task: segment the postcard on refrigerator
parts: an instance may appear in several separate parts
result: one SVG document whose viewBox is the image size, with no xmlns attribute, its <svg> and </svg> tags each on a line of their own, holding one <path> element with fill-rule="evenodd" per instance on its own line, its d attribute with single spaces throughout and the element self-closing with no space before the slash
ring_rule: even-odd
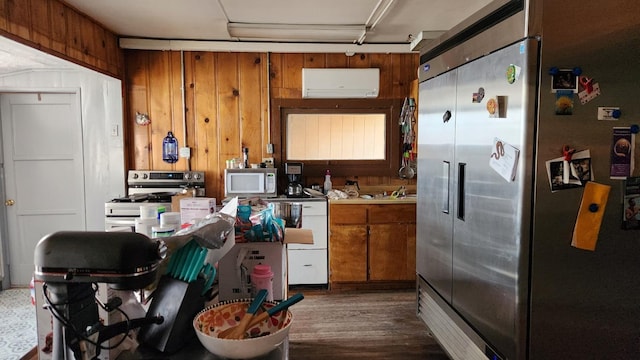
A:
<svg viewBox="0 0 640 360">
<path fill-rule="evenodd" d="M 614 127 L 611 147 L 610 164 L 610 179 L 625 179 L 633 174 L 634 166 L 634 150 L 635 136 L 629 127 Z"/>
<path fill-rule="evenodd" d="M 552 192 L 579 187 L 584 187 L 587 182 L 594 180 L 590 154 L 590 150 L 583 150 L 573 154 L 571 160 L 567 160 L 563 157 L 553 159 L 546 162 L 547 173 Z"/>
<path fill-rule="evenodd" d="M 494 142 L 493 151 L 490 156 L 490 167 L 492 168 L 506 180 L 510 182 L 515 180 L 517 170 L 519 155 L 519 150 L 495 137 Z"/>
<path fill-rule="evenodd" d="M 624 194 L 623 213 L 622 229 L 627 230 L 640 230 L 640 177 L 629 177 L 625 182 Z"/>
</svg>

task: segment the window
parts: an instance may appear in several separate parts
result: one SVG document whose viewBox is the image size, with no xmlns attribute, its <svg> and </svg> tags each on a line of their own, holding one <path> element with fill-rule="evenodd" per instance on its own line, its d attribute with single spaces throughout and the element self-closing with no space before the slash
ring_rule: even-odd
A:
<svg viewBox="0 0 640 360">
<path fill-rule="evenodd" d="M 287 149 L 286 159 L 294 159 L 302 161 L 315 160 L 385 160 L 385 149 L 386 145 L 385 138 L 386 129 L 385 114 L 344 114 L 340 113 L 332 114 L 306 114 L 290 113 L 286 119 Z"/>
<path fill-rule="evenodd" d="M 308 176 L 322 176 L 326 169 L 330 169 L 334 176 L 397 176 L 397 170 L 400 165 L 401 143 L 398 121 L 403 100 L 347 100 L 295 99 L 285 100 L 273 100 L 271 137 L 275 147 L 275 156 L 279 166 L 288 161 L 304 162 L 304 173 Z"/>
</svg>

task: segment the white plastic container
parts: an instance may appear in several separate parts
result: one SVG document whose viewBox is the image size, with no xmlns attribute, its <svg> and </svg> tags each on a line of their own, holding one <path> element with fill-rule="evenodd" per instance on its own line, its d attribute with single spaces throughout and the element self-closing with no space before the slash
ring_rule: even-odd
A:
<svg viewBox="0 0 640 360">
<path fill-rule="evenodd" d="M 168 237 L 173 235 L 175 233 L 175 229 L 173 227 L 153 226 L 152 228 L 152 232 L 151 237 L 154 238 Z"/>
<path fill-rule="evenodd" d="M 160 214 L 160 226 L 163 227 L 172 227 L 176 231 L 180 230 L 181 226 L 181 213 L 179 212 L 166 212 Z"/>
<path fill-rule="evenodd" d="M 135 232 L 143 234 L 149 237 L 153 236 L 152 235 L 152 227 L 157 226 L 158 222 L 157 218 L 136 218 L 135 221 Z"/>
<path fill-rule="evenodd" d="M 158 217 L 158 210 L 157 206 L 145 205 L 140 205 L 140 218 L 145 219 L 152 219 L 150 218 L 157 219 Z"/>
</svg>

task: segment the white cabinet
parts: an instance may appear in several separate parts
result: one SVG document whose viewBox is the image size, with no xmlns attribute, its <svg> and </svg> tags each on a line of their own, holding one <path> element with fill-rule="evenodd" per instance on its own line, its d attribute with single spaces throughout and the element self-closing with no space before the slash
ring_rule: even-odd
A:
<svg viewBox="0 0 640 360">
<path fill-rule="evenodd" d="M 303 204 L 301 228 L 313 230 L 314 245 L 294 244 L 288 244 L 288 285 L 318 284 L 328 284 L 327 250 L 328 236 L 328 218 L 327 203 L 325 199 L 303 199 L 289 200 L 292 202 L 300 202 Z"/>
</svg>

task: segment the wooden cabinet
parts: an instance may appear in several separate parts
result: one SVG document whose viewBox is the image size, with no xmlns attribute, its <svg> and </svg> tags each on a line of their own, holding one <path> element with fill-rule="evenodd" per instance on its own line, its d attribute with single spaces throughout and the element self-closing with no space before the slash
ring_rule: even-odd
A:
<svg viewBox="0 0 640 360">
<path fill-rule="evenodd" d="M 330 220 L 329 255 L 330 280 L 332 284 L 349 282 L 354 283 L 393 282 L 404 281 L 415 282 L 416 205 L 412 203 L 394 204 L 342 204 L 334 202 L 330 204 L 329 216 Z"/>
</svg>

